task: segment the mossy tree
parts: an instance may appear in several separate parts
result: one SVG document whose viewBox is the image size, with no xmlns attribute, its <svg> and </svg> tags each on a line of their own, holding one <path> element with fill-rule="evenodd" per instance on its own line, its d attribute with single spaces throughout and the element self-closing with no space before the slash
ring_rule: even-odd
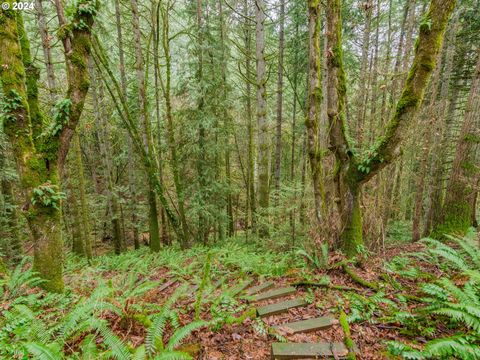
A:
<svg viewBox="0 0 480 360">
<path fill-rule="evenodd" d="M 63 288 L 62 267 L 61 202 L 60 178 L 73 134 L 80 118 L 89 86 L 89 75 L 86 67 L 90 55 L 91 41 L 91 31 L 98 6 L 96 0 L 83 0 L 78 2 L 74 12 L 68 22 L 60 2 L 56 2 L 58 19 L 60 25 L 59 36 L 62 40 L 65 57 L 68 86 L 65 98 L 57 104 L 54 117 L 47 128 L 42 125 L 46 122 L 38 104 L 37 82 L 39 73 L 31 60 L 28 39 L 25 32 L 20 12 L 9 10 L 0 10 L 0 80 L 4 94 L 2 115 L 5 120 L 5 132 L 12 145 L 14 155 L 17 163 L 24 200 L 21 209 L 27 220 L 34 240 L 34 268 L 46 281 L 43 286 L 50 291 L 61 292 Z"/>
<path fill-rule="evenodd" d="M 479 178 L 480 168 L 477 152 L 479 148 L 480 140 L 480 120 L 479 116 L 480 106 L 480 51 L 473 79 L 462 126 L 458 140 L 450 177 L 447 186 L 445 201 L 443 205 L 440 223 L 434 227 L 433 236 L 440 237 L 447 233 L 456 233 L 463 235 L 473 223 L 475 210 L 475 200 L 477 193 L 477 179 Z"/>
<path fill-rule="evenodd" d="M 319 126 L 320 106 L 322 98 L 322 93 L 320 73 L 321 64 L 320 53 L 320 41 L 321 25 L 320 21 L 321 7 L 319 0 L 309 0 L 308 5 L 309 49 L 308 82 L 307 115 L 305 123 L 307 131 L 307 151 L 311 169 L 313 188 L 316 220 L 320 223 L 322 216 L 322 208 L 324 203 L 325 193 L 324 195 L 322 160 L 319 135 Z"/>
<path fill-rule="evenodd" d="M 412 119 L 422 101 L 426 86 L 436 65 L 437 56 L 442 45 L 445 30 L 456 0 L 431 0 L 429 8 L 421 22 L 413 61 L 401 95 L 396 105 L 394 113 L 386 125 L 383 135 L 377 138 L 370 148 L 363 154 L 358 154 L 349 136 L 349 130 L 346 115 L 346 80 L 343 63 L 342 40 L 341 0 L 327 0 L 327 71 L 328 97 L 327 101 L 330 132 L 330 149 L 334 153 L 336 161 L 334 176 L 341 226 L 339 236 L 339 244 L 348 256 L 354 256 L 363 244 L 362 225 L 362 213 L 360 202 L 362 186 L 386 166 L 394 161 L 401 153 L 402 142 L 408 128 L 412 126 Z"/>
</svg>

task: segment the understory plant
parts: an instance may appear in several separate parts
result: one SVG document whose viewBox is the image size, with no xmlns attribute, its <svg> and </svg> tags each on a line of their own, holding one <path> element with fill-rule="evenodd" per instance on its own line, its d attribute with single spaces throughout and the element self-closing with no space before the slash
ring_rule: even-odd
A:
<svg viewBox="0 0 480 360">
<path fill-rule="evenodd" d="M 442 275 L 435 280 L 425 283 L 421 287 L 422 296 L 415 300 L 420 303 L 411 314 L 404 314 L 403 322 L 422 324 L 429 324 L 430 331 L 423 334 L 428 339 L 422 344 L 408 343 L 397 341 L 388 342 L 388 349 L 391 354 L 407 359 L 462 359 L 467 360 L 480 359 L 480 251 L 474 242 L 474 235 L 467 236 L 463 238 L 448 236 L 448 242 L 442 242 L 432 239 L 424 239 L 425 250 L 413 255 L 423 261 L 439 268 L 443 271 Z"/>
</svg>

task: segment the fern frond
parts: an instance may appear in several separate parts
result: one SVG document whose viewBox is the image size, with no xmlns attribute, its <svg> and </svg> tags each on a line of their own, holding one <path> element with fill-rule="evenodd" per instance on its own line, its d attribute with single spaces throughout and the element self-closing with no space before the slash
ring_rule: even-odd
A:
<svg viewBox="0 0 480 360">
<path fill-rule="evenodd" d="M 111 352 L 112 357 L 118 360 L 130 360 L 131 355 L 129 350 L 127 346 L 115 335 L 107 325 L 105 321 L 97 319 L 92 319 L 90 323 L 93 329 L 97 330 L 103 339 L 103 341 L 108 348 Z"/>
<path fill-rule="evenodd" d="M 170 338 L 166 347 L 167 350 L 174 350 L 187 336 L 191 334 L 191 332 L 207 324 L 203 321 L 194 321 L 182 327 L 176 331 L 174 333 Z"/>
<path fill-rule="evenodd" d="M 480 347 L 472 343 L 465 337 L 458 336 L 458 337 L 443 338 L 430 341 L 426 343 L 423 353 L 426 354 L 427 358 L 436 359 L 451 359 L 453 358 L 465 360 L 475 360 L 480 358 Z"/>
<path fill-rule="evenodd" d="M 60 360 L 63 358 L 62 354 L 60 350 L 61 348 L 58 343 L 54 343 L 47 345 L 42 344 L 37 342 L 31 342 L 26 344 L 25 343 L 25 347 L 30 354 L 34 356 L 35 359 L 40 360 Z"/>
<path fill-rule="evenodd" d="M 433 313 L 447 316 L 451 318 L 455 321 L 465 323 L 469 327 L 473 329 L 478 332 L 480 332 L 480 319 L 464 311 L 451 308 L 441 308 L 433 311 Z"/>
</svg>

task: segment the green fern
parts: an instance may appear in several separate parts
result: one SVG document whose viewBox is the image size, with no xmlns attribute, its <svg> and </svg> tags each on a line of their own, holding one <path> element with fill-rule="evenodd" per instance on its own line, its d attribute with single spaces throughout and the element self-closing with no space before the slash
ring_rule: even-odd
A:
<svg viewBox="0 0 480 360">
<path fill-rule="evenodd" d="M 185 338 L 191 334 L 191 332 L 197 329 L 206 325 L 206 322 L 202 321 L 194 321 L 176 330 L 172 335 L 169 340 L 166 346 L 165 347 L 166 350 L 171 351 L 178 347 Z"/>
<path fill-rule="evenodd" d="M 25 347 L 30 354 L 34 356 L 35 359 L 40 360 L 59 360 L 64 358 L 61 352 L 61 346 L 57 343 L 53 343 L 46 345 L 36 342 L 32 342 L 25 344 Z"/>
</svg>

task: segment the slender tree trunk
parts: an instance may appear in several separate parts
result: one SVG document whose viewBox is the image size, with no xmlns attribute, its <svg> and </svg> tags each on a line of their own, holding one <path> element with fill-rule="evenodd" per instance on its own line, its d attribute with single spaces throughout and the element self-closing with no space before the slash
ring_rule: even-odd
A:
<svg viewBox="0 0 480 360">
<path fill-rule="evenodd" d="M 153 57 L 154 61 L 154 73 L 155 95 L 155 104 L 157 128 L 157 136 L 158 140 L 157 145 L 158 149 L 157 160 L 159 172 L 159 181 L 163 188 L 164 184 L 162 150 L 160 103 L 160 65 L 159 54 L 160 32 L 160 3 L 156 4 L 154 3 L 152 7 L 152 22 L 154 25 L 153 29 L 154 43 L 153 49 L 154 49 Z M 169 238 L 167 223 L 163 207 L 161 207 L 160 212 L 162 244 L 169 245 L 171 242 Z"/>
<path fill-rule="evenodd" d="M 265 41 L 265 4 L 264 0 L 255 0 L 256 39 L 256 76 L 257 98 L 257 114 L 258 136 L 258 195 L 258 203 L 262 211 L 262 222 L 258 232 L 261 237 L 269 237 L 268 220 L 269 196 L 269 140 L 267 115 L 266 82 Z"/>
<path fill-rule="evenodd" d="M 197 160 L 197 168 L 199 187 L 199 194 L 200 208 L 204 207 L 206 200 L 206 155 L 206 132 L 203 113 L 205 108 L 204 89 L 203 58 L 203 32 L 204 32 L 202 0 L 197 0 L 197 16 L 196 20 L 197 22 L 198 46 L 197 45 L 198 59 L 197 79 L 199 86 L 199 91 L 200 95 L 198 99 L 197 110 L 198 134 L 198 144 L 199 152 Z M 207 219 L 202 210 L 198 214 L 197 241 L 200 243 L 206 244 L 208 240 L 208 234 L 209 224 L 207 224 Z"/>
<path fill-rule="evenodd" d="M 145 148 L 151 159 L 153 159 L 153 148 L 151 130 L 150 119 L 148 115 L 147 93 L 146 95 L 147 88 L 145 74 L 141 35 L 138 8 L 137 0 L 131 0 L 132 16 L 132 23 L 134 35 L 135 53 L 135 61 L 136 75 L 138 87 L 138 98 L 140 110 L 140 118 L 143 125 Z M 157 204 L 154 186 L 149 177 L 148 191 L 149 217 L 149 222 L 150 246 L 151 250 L 156 252 L 160 250 L 160 241 Z"/>
<path fill-rule="evenodd" d="M 120 0 L 115 0 L 114 4 L 115 8 L 115 14 L 118 46 L 119 52 L 119 66 L 121 90 L 124 96 L 127 97 L 127 84 L 125 68 L 125 57 L 121 17 Z M 133 233 L 134 246 L 135 250 L 140 248 L 140 244 L 136 210 L 137 196 L 137 191 L 136 191 L 134 171 L 128 171 L 128 180 L 130 196 L 130 204 L 129 208 Z M 135 160 L 132 141 L 130 137 L 128 137 L 128 161 L 131 167 L 134 168 Z"/>
<path fill-rule="evenodd" d="M 421 237 L 421 223 L 423 218 L 424 208 L 424 197 L 425 183 L 428 173 L 428 160 L 430 159 L 431 145 L 434 135 L 430 128 L 435 128 L 435 122 L 440 120 L 434 118 L 434 106 L 436 102 L 438 83 L 440 79 L 441 67 L 439 62 L 430 85 L 431 91 L 428 108 L 423 111 L 423 114 L 428 121 L 426 126 L 422 129 L 422 136 L 423 140 L 422 151 L 419 167 L 419 171 L 416 172 L 415 187 L 415 192 L 412 229 L 412 241 L 418 241 Z"/>
<path fill-rule="evenodd" d="M 445 47 L 445 64 L 440 85 L 439 97 L 440 101 L 436 103 L 434 115 L 440 120 L 436 122 L 435 132 L 440 140 L 435 142 L 432 151 L 433 157 L 432 174 L 430 183 L 429 200 L 429 207 L 424 231 L 426 235 L 430 235 L 430 232 L 441 222 L 442 208 L 443 204 L 445 168 L 444 164 L 447 156 L 448 143 L 450 142 L 450 129 L 453 116 L 455 110 L 453 105 L 458 97 L 458 94 L 452 94 L 451 99 L 448 98 L 451 78 L 454 64 L 455 45 L 454 40 L 457 27 L 455 19 L 450 30 L 448 40 Z M 448 106 L 450 101 L 452 106 Z"/>
<path fill-rule="evenodd" d="M 235 222 L 233 210 L 233 202 L 231 190 L 232 183 L 231 178 L 231 159 L 230 161 L 231 153 L 230 136 L 233 126 L 227 103 L 228 97 L 228 91 L 227 74 L 226 70 L 228 65 L 227 61 L 226 42 L 226 29 L 223 10 L 223 2 L 219 1 L 220 40 L 221 46 L 221 64 L 222 86 L 222 100 L 225 135 L 224 134 L 225 157 L 225 171 L 226 181 L 228 188 L 228 192 L 226 196 L 226 209 L 228 225 L 228 236 L 234 236 L 235 228 Z"/>
<path fill-rule="evenodd" d="M 171 75 L 172 67 L 171 62 L 169 17 L 170 1 L 167 1 L 165 6 L 161 7 L 162 15 L 162 46 L 165 58 L 165 81 L 162 87 L 162 90 L 165 101 L 165 111 L 166 123 L 167 139 L 170 155 L 170 160 L 173 176 L 173 180 L 176 192 L 177 198 L 181 229 L 181 235 L 179 241 L 182 248 L 188 247 L 190 242 L 190 237 L 188 225 L 186 218 L 185 207 L 184 191 L 177 151 L 175 139 L 174 120 L 172 111 L 171 94 Z"/>
<path fill-rule="evenodd" d="M 356 138 L 359 145 L 361 145 L 364 134 L 364 125 L 365 117 L 364 117 L 366 105 L 366 96 L 368 87 L 367 82 L 368 70 L 367 72 L 369 54 L 370 44 L 371 21 L 372 17 L 373 7 L 372 1 L 368 0 L 362 4 L 365 15 L 365 27 L 363 32 L 362 49 L 359 84 L 359 89 L 356 104 Z"/>
<path fill-rule="evenodd" d="M 276 206 L 278 206 L 278 198 L 280 189 L 281 175 L 282 140 L 282 127 L 283 105 L 283 93 L 284 51 L 284 35 L 285 13 L 285 0 L 280 0 L 280 11 L 279 18 L 280 16 L 279 43 L 277 85 L 277 103 L 276 126 L 275 162 L 274 176 L 275 182 L 275 189 L 276 193 L 275 198 Z"/>
<path fill-rule="evenodd" d="M 85 183 L 84 168 L 82 159 L 82 155 L 79 136 L 77 131 L 73 139 L 73 145 L 75 153 L 75 166 L 77 171 L 78 177 L 78 187 L 80 198 L 80 212 L 79 210 L 81 229 L 81 235 L 84 248 L 84 254 L 88 259 L 92 259 L 92 244 L 90 232 L 89 210 L 88 207 L 85 187 Z"/>
<path fill-rule="evenodd" d="M 248 152 L 247 179 L 248 177 L 247 196 L 249 207 L 251 227 L 253 233 L 257 232 L 256 222 L 257 218 L 256 209 L 255 178 L 255 163 L 254 140 L 254 132 L 253 115 L 251 99 L 251 81 L 250 81 L 252 72 L 251 63 L 252 54 L 251 45 L 251 34 L 250 25 L 247 20 L 245 20 L 244 29 L 245 59 L 245 70 L 246 74 L 245 89 L 246 93 L 245 97 L 246 117 L 247 122 Z M 250 14 L 249 9 L 248 0 L 244 0 L 243 7 L 243 15 L 248 19 Z"/>
<path fill-rule="evenodd" d="M 57 97 L 57 92 L 56 85 L 55 76 L 51 52 L 51 38 L 48 31 L 47 23 L 44 12 L 43 7 L 43 0 L 36 0 L 35 6 L 37 13 L 37 20 L 39 31 L 42 43 L 42 47 L 44 56 L 45 66 L 47 74 L 47 83 L 50 94 L 52 100 L 52 104 L 54 103 Z"/>
<path fill-rule="evenodd" d="M 464 234 L 469 227 L 473 225 L 472 220 L 474 212 L 474 207 L 477 191 L 477 182 L 480 165 L 477 152 L 479 150 L 480 138 L 480 57 L 479 55 L 467 103 L 464 119 L 458 140 L 451 172 L 447 187 L 445 202 L 443 206 L 441 221 L 434 229 L 434 233 L 440 236 L 446 233 L 453 233 Z"/>
<path fill-rule="evenodd" d="M 298 68 L 298 52 L 295 52 L 294 59 L 294 69 L 292 85 L 293 89 L 292 120 L 291 133 L 292 131 L 291 148 L 290 178 L 291 183 L 294 184 L 295 176 L 295 169 L 296 133 L 296 127 L 297 105 L 298 76 L 297 72 Z M 296 234 L 296 211 L 294 207 L 290 213 L 290 222 L 292 241 L 292 247 L 295 246 Z M 299 33 L 299 25 L 297 20 L 295 27 L 295 39 L 298 39 Z M 294 203 L 296 203 L 297 197 L 297 192 L 295 188 L 293 196 L 294 196 Z"/>
</svg>

